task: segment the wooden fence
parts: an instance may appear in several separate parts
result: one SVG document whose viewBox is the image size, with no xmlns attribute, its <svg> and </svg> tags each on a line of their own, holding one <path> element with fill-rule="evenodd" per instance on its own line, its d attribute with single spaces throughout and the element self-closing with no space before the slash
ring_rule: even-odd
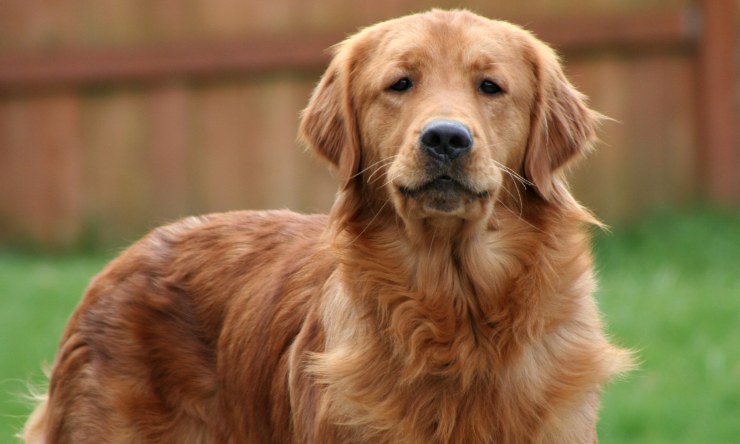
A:
<svg viewBox="0 0 740 444">
<path fill-rule="evenodd" d="M 276 0 L 272 2 L 217 0 L 156 0 L 81 2 L 77 8 L 58 2 L 8 0 L 0 9 L 0 243 L 28 241 L 51 247 L 75 245 L 85 239 L 111 246 L 129 242 L 150 227 L 187 214 L 243 208 L 289 207 L 301 211 L 326 211 L 334 197 L 335 183 L 322 164 L 303 152 L 294 140 L 299 114 L 329 57 L 325 49 L 362 25 L 432 6 L 429 1 L 395 0 L 355 3 L 338 0 Z M 696 3 L 669 0 L 584 2 L 567 0 L 559 2 L 533 2 L 525 12 L 521 2 L 470 2 L 469 8 L 489 16 L 505 18 L 525 25 L 563 52 L 571 80 L 591 98 L 592 107 L 616 120 L 603 125 L 598 152 L 574 172 L 575 193 L 609 223 L 629 219 L 656 205 L 678 204 L 704 198 L 734 205 L 740 204 L 740 158 L 738 128 L 737 26 L 740 18 L 732 0 L 708 0 Z M 459 2 L 441 2 L 435 6 L 459 6 Z"/>
</svg>

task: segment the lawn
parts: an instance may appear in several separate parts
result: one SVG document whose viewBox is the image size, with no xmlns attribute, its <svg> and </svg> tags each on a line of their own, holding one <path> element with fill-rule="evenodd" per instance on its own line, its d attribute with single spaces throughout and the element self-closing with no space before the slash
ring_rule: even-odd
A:
<svg viewBox="0 0 740 444">
<path fill-rule="evenodd" d="M 614 228 L 613 233 L 598 233 L 595 242 L 601 287 L 597 296 L 611 334 L 619 344 L 638 350 L 640 368 L 606 389 L 599 431 L 602 443 L 731 443 L 740 441 L 740 212 L 705 210 L 660 213 L 632 226 Z M 20 428 L 30 407 L 23 399 L 29 385 L 42 385 L 41 363 L 51 363 L 62 328 L 89 280 L 106 262 L 106 255 L 43 256 L 0 250 L 0 414 L 0 442 L 12 442 L 11 435 Z"/>
<path fill-rule="evenodd" d="M 667 213 L 656 216 L 634 228 L 598 238 L 596 248 L 602 288 L 598 296 L 600 305 L 609 325 L 609 330 L 618 342 L 639 351 L 640 368 L 625 379 L 610 386 L 605 397 L 599 433 L 605 443 L 700 443 L 715 444 L 740 442 L 740 213 L 702 211 L 685 214 Z"/>
</svg>

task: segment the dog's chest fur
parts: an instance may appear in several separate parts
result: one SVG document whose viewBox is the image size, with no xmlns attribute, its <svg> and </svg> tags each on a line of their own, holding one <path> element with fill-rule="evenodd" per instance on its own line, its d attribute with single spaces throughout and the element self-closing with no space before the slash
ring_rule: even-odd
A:
<svg viewBox="0 0 740 444">
<path fill-rule="evenodd" d="M 315 319 L 327 340 L 317 349 L 292 362 L 298 368 L 306 368 L 306 377 L 317 382 L 315 399 L 321 419 L 314 426 L 316 436 L 376 442 L 472 442 L 469 437 L 479 437 L 481 442 L 531 442 L 538 437 L 530 433 L 565 404 L 558 396 L 559 386 L 574 378 L 584 385 L 583 396 L 590 396 L 606 375 L 606 369 L 589 358 L 572 359 L 590 354 L 604 343 L 595 309 L 577 296 L 593 290 L 589 258 L 548 252 L 542 238 L 536 246 L 517 238 L 516 230 L 530 231 L 518 226 L 512 231 L 491 234 L 460 245 L 448 245 L 443 239 L 411 254 L 408 245 L 394 245 L 388 233 L 363 233 L 373 241 L 368 243 L 350 236 L 344 247 L 353 251 L 339 256 L 340 264 L 329 280 Z M 581 235 L 573 237 L 573 243 L 586 241 Z M 382 246 L 383 252 L 361 250 Z M 571 323 L 574 316 L 581 318 L 578 323 Z M 516 429 L 504 424 L 521 424 Z"/>
</svg>

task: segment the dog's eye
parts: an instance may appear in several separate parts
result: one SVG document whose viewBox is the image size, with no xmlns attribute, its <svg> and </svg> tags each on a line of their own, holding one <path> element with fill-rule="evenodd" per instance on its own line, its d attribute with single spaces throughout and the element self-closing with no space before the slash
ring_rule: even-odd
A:
<svg viewBox="0 0 740 444">
<path fill-rule="evenodd" d="M 480 83 L 479 90 L 483 93 L 489 95 L 495 95 L 500 94 L 504 92 L 502 88 L 496 82 L 489 80 L 485 80 Z"/>
<path fill-rule="evenodd" d="M 396 81 L 396 82 L 389 86 L 389 89 L 393 91 L 402 92 L 407 90 L 410 89 L 413 85 L 412 81 L 409 78 L 405 77 Z"/>
</svg>

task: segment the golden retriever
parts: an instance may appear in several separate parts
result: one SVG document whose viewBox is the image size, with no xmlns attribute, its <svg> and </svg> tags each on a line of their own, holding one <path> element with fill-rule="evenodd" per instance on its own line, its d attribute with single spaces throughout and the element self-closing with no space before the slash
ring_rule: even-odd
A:
<svg viewBox="0 0 740 444">
<path fill-rule="evenodd" d="M 435 10 L 370 26 L 337 46 L 335 55 L 302 116 L 301 138 L 336 168 L 342 185 L 329 215 L 300 215 L 288 211 L 238 212 L 195 217 L 155 230 L 118 257 L 94 279 L 66 329 L 51 373 L 48 394 L 27 422 L 23 437 L 30 443 L 590 443 L 597 441 L 596 424 L 601 386 L 629 365 L 629 353 L 608 343 L 592 295 L 595 286 L 587 230 L 596 220 L 572 198 L 562 174 L 564 166 L 589 150 L 598 116 L 565 78 L 555 52 L 521 28 L 466 12 Z"/>
</svg>

